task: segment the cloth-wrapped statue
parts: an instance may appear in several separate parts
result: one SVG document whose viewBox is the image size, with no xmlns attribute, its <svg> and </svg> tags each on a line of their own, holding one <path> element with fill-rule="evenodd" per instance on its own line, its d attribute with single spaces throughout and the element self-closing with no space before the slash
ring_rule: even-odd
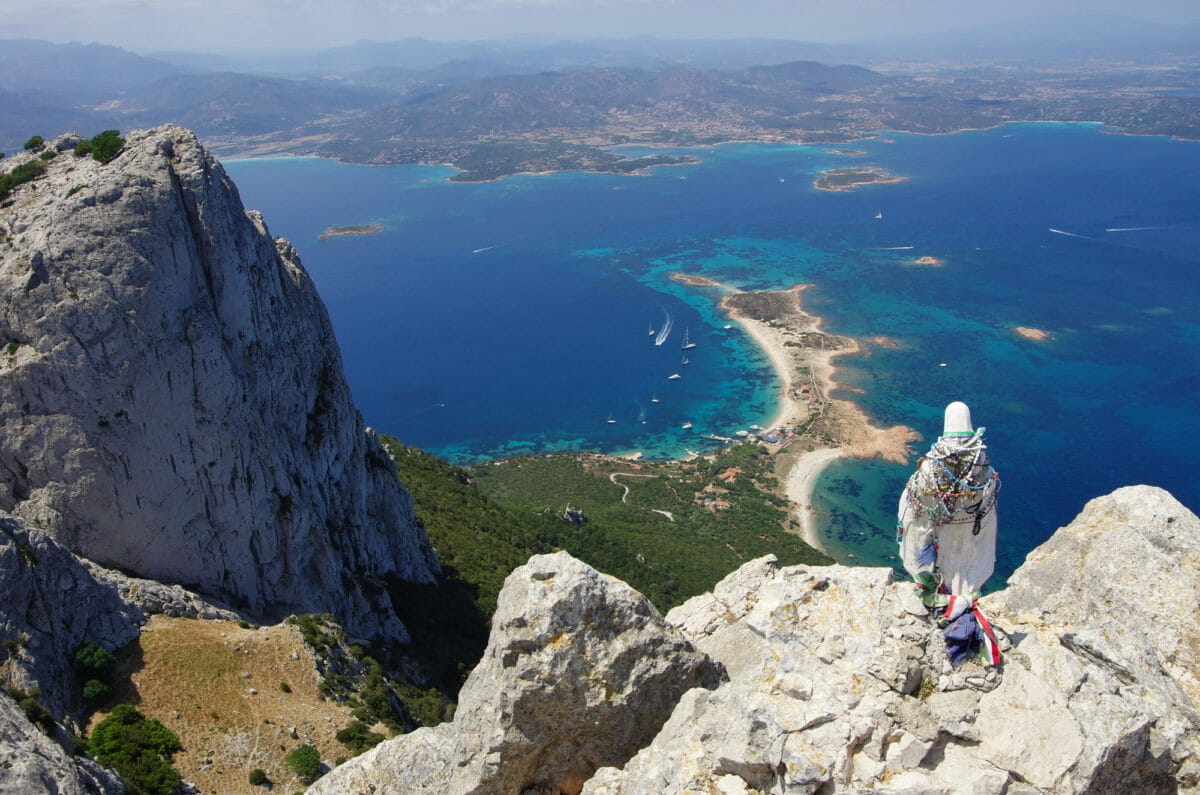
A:
<svg viewBox="0 0 1200 795">
<path fill-rule="evenodd" d="M 996 498 L 1000 488 L 999 474 L 992 467 L 982 438 L 986 428 L 973 429 L 969 407 L 957 401 L 946 406 L 943 433 L 918 463 L 899 499 L 897 533 L 902 564 L 918 584 L 924 604 L 933 610 L 944 628 L 948 652 L 955 667 L 976 651 L 985 664 L 999 665 L 1000 657 L 990 625 L 976 604 L 984 584 L 994 571 L 997 530 Z"/>
</svg>

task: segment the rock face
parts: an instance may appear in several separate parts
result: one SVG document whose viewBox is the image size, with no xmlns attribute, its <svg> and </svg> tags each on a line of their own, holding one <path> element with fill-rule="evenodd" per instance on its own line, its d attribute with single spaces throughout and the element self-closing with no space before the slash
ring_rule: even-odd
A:
<svg viewBox="0 0 1200 795">
<path fill-rule="evenodd" d="M 1200 608 L 1200 520 L 1164 491 L 1139 485 L 1090 502 L 1080 517 L 1031 554 L 1006 590 L 987 597 L 985 607 L 999 630 L 1006 663 L 996 670 L 971 662 L 951 671 L 939 630 L 928 617 L 910 582 L 893 582 L 889 568 L 781 567 L 770 557 L 749 562 L 713 589 L 670 612 L 665 627 L 633 593 L 562 554 L 535 558 L 507 581 L 487 653 L 465 688 L 455 721 L 388 742 L 331 772 L 309 792 L 568 793 L 651 795 L 666 793 L 1109 793 L 1177 792 L 1200 785 L 1200 730 L 1195 689 L 1197 641 L 1189 620 Z M 665 674 L 662 650 L 686 654 L 686 670 L 707 670 L 680 635 L 727 671 L 726 681 Z M 650 640 L 625 646 L 625 637 Z"/>
<path fill-rule="evenodd" d="M 129 135 L 125 150 L 107 165 L 65 151 L 48 163 L 47 175 L 17 188 L 0 214 L 0 506 L 44 529 L 69 550 L 106 566 L 186 587 L 262 616 L 329 610 L 355 635 L 406 636 L 384 591 L 370 583 L 389 575 L 431 583 L 438 565 L 386 452 L 362 423 L 343 376 L 340 355 L 323 305 L 289 243 L 271 239 L 260 215 L 246 211 L 225 172 L 188 131 L 171 126 Z"/>
<path fill-rule="evenodd" d="M 46 534 L 0 511 L 0 580 L 5 594 L 0 603 L 0 662 L 6 684 L 26 690 L 36 688 L 42 692 L 39 701 L 60 719 L 72 711 L 72 695 L 77 691 L 72 664 L 74 651 L 87 639 L 112 652 L 134 640 L 149 613 L 216 619 L 237 619 L 237 614 L 208 603 L 179 587 L 131 578 L 77 558 Z"/>
<path fill-rule="evenodd" d="M 121 794 L 126 791 L 119 778 L 110 771 L 86 758 L 71 758 L 61 746 L 43 734 L 31 724 L 8 696 L 0 694 L 0 793 L 57 793 L 61 795 L 95 795 L 99 793 Z"/>
<path fill-rule="evenodd" d="M 599 765 L 621 764 L 652 738 L 685 690 L 715 686 L 722 672 L 667 624 L 647 600 L 624 583 L 600 573 L 564 553 L 534 557 L 508 577 L 500 595 L 487 651 L 463 688 L 454 721 L 397 738 L 341 766 L 317 782 L 310 793 L 462 793 L 576 792 Z"/>
<path fill-rule="evenodd" d="M 1032 553 L 1005 591 L 987 597 L 985 609 L 1008 636 L 1005 666 L 992 672 L 969 663 L 952 676 L 943 662 L 941 639 L 907 583 L 891 583 L 889 570 L 794 567 L 777 569 L 769 558 L 749 563 L 708 594 L 694 599 L 667 615 L 702 649 L 727 666 L 731 681 L 715 691 L 689 691 L 654 741 L 621 769 L 603 768 L 586 785 L 584 793 L 751 792 L 1033 793 L 1170 792 L 1198 785 L 1200 726 L 1195 707 L 1196 635 L 1188 620 L 1200 607 L 1200 520 L 1165 492 L 1145 486 L 1125 488 L 1089 504 L 1078 519 Z"/>
</svg>

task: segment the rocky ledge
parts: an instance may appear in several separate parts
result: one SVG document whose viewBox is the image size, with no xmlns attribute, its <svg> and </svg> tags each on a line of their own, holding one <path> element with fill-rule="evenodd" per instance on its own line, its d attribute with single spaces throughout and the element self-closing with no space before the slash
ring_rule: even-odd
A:
<svg viewBox="0 0 1200 795">
<path fill-rule="evenodd" d="M 1200 776 L 1196 633 L 1190 625 L 1200 605 L 1200 520 L 1163 490 L 1138 485 L 1091 501 L 1077 519 L 1032 553 L 1005 590 L 986 597 L 984 607 L 1000 630 L 1006 662 L 993 670 L 970 662 L 953 672 L 945 661 L 942 639 L 908 582 L 893 582 L 890 569 L 780 566 L 770 557 L 748 562 L 714 588 L 659 619 L 643 598 L 563 554 L 535 558 L 508 578 L 484 660 L 468 680 L 455 721 L 398 738 L 333 770 L 309 792 L 590 793 L 594 795 L 683 793 L 1029 793 L 1172 792 L 1196 787 Z M 721 681 L 714 681 L 711 664 L 725 669 Z M 644 675 L 657 667 L 677 673 Z M 634 646 L 615 642 L 636 635 Z"/>
</svg>

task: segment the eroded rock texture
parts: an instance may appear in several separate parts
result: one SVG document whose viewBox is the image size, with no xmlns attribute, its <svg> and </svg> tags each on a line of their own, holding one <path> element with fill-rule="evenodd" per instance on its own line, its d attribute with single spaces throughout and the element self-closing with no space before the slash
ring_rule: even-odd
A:
<svg viewBox="0 0 1200 795">
<path fill-rule="evenodd" d="M 438 565 L 386 452 L 363 424 L 343 376 L 340 353 L 323 305 L 290 244 L 270 236 L 260 215 L 245 211 L 227 174 L 187 130 L 170 126 L 130 134 L 124 151 L 108 165 L 71 155 L 67 136 L 45 176 L 17 188 L 0 216 L 0 508 L 45 530 L 69 550 L 105 566 L 189 588 L 259 615 L 330 610 L 353 634 L 406 637 L 379 580 L 389 575 L 419 582 L 432 582 Z M 6 159 L 9 167 L 29 155 Z"/>
</svg>

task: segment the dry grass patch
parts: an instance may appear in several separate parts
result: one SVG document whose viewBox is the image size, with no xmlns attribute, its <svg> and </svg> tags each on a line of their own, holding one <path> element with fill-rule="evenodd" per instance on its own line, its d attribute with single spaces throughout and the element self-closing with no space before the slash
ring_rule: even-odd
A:
<svg viewBox="0 0 1200 795">
<path fill-rule="evenodd" d="M 157 719 L 177 734 L 184 748 L 174 756 L 174 767 L 202 793 L 260 793 L 266 790 L 249 784 L 250 770 L 263 768 L 277 791 L 292 792 L 306 788 L 283 762 L 287 753 L 301 744 L 313 744 L 327 763 L 352 755 L 334 736 L 353 719 L 348 708 L 320 698 L 321 679 L 310 652 L 295 626 L 284 624 L 259 628 L 243 628 L 236 622 L 177 619 L 154 616 L 137 642 L 121 652 L 113 680 L 118 683 L 107 704 L 132 703 L 146 716 Z M 99 711 L 88 725 L 88 731 L 107 714 Z"/>
</svg>

